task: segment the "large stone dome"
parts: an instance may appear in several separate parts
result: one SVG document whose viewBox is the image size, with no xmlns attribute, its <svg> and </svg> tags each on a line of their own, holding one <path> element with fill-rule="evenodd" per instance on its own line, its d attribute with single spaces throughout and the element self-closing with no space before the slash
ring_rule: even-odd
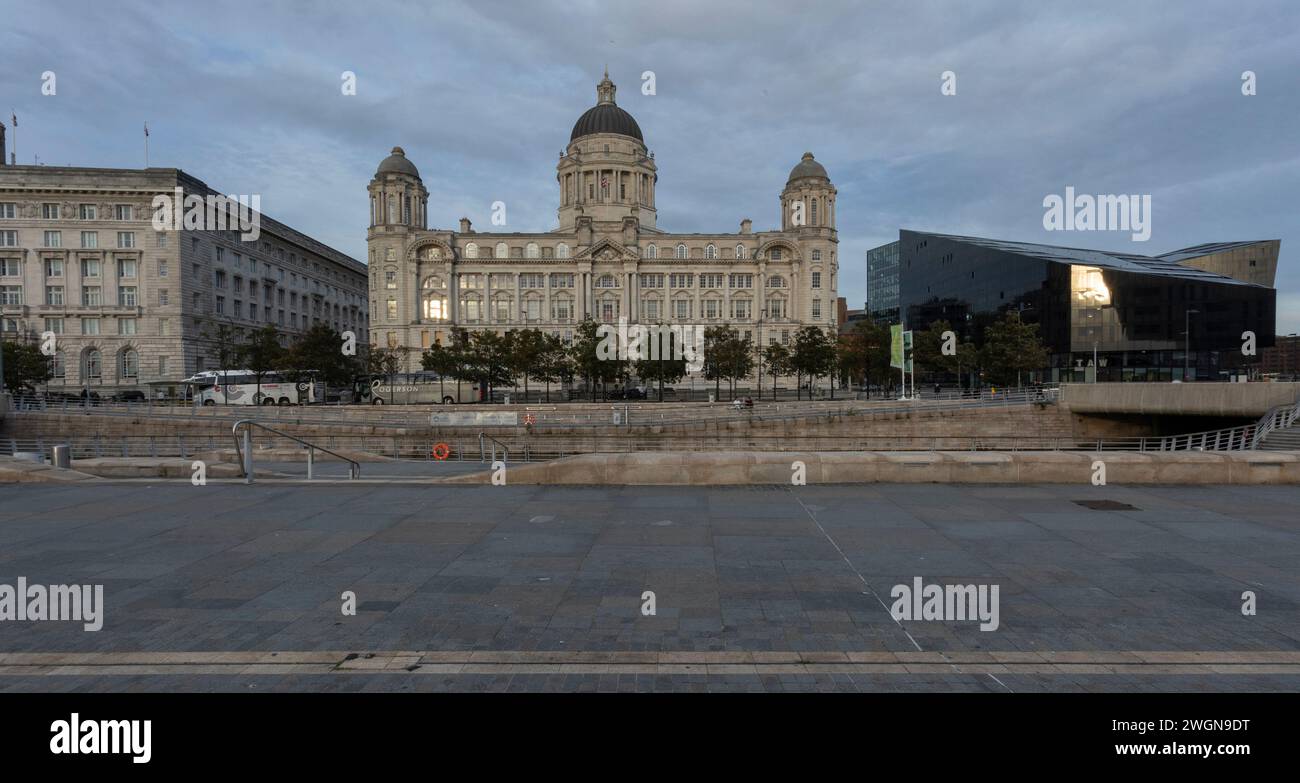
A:
<svg viewBox="0 0 1300 783">
<path fill-rule="evenodd" d="M 589 109 L 578 119 L 573 128 L 570 141 L 572 142 L 584 136 L 603 133 L 625 135 L 644 143 L 643 135 L 635 119 L 626 111 L 616 105 L 614 98 L 616 88 L 606 72 L 604 78 L 597 86 L 598 104 Z"/>
<path fill-rule="evenodd" d="M 788 182 L 803 178 L 819 178 L 829 181 L 828 175 L 824 167 L 815 160 L 812 152 L 805 152 L 802 157 L 801 161 L 792 169 L 788 178 Z"/>
<path fill-rule="evenodd" d="M 393 148 L 390 155 L 381 162 L 376 172 L 376 176 L 388 173 L 400 173 L 419 178 L 419 174 L 415 165 L 405 157 L 404 149 L 399 146 Z"/>
</svg>

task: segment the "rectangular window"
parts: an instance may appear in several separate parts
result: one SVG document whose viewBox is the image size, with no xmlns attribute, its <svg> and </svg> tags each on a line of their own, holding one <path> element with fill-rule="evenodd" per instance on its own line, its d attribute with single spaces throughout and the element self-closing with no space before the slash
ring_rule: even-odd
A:
<svg viewBox="0 0 1300 783">
<path fill-rule="evenodd" d="M 642 300 L 642 312 L 645 320 L 652 322 L 659 320 L 660 316 L 659 309 L 660 304 L 658 300 Z"/>
<path fill-rule="evenodd" d="M 13 230 L 8 230 L 4 231 L 0 231 L 0 247 L 17 247 L 18 243 L 17 238 L 17 231 Z"/>
<path fill-rule="evenodd" d="M 97 220 L 97 207 L 93 204 L 81 204 L 79 209 L 81 220 Z"/>
<path fill-rule="evenodd" d="M 642 288 L 661 289 L 664 287 L 664 275 L 661 273 L 644 273 L 640 275 L 640 284 Z"/>
<path fill-rule="evenodd" d="M 814 289 L 821 289 L 821 273 L 815 271 L 811 273 L 811 287 Z"/>
<path fill-rule="evenodd" d="M 551 273 L 551 288 L 574 288 L 574 275 L 570 273 Z"/>
<path fill-rule="evenodd" d="M 118 335 L 128 336 L 137 334 L 137 320 L 133 318 L 117 318 Z"/>
<path fill-rule="evenodd" d="M 129 307 L 133 307 L 137 306 L 137 290 L 135 286 L 129 287 L 119 287 L 119 306 Z"/>
<path fill-rule="evenodd" d="M 100 319 L 96 318 L 81 318 L 81 331 L 82 335 L 91 336 L 95 336 L 100 334 Z"/>
<path fill-rule="evenodd" d="M 134 259 L 118 259 L 118 277 L 126 279 L 137 277 L 137 261 Z"/>
<path fill-rule="evenodd" d="M 59 204 L 53 203 L 46 203 L 42 205 L 42 218 L 48 220 L 56 220 L 60 218 L 60 208 Z"/>
<path fill-rule="evenodd" d="M 719 300 L 713 299 L 704 300 L 704 317 L 707 319 L 718 319 L 720 310 L 719 306 L 720 304 Z"/>
<path fill-rule="evenodd" d="M 98 247 L 97 238 L 97 232 L 93 231 L 82 231 L 80 233 L 81 247 L 87 249 L 94 249 Z"/>
<path fill-rule="evenodd" d="M 62 278 L 64 273 L 63 259 L 46 259 L 44 263 L 46 278 Z"/>
<path fill-rule="evenodd" d="M 170 333 L 170 319 L 166 318 L 159 319 L 159 334 L 162 336 L 168 336 Z"/>
<path fill-rule="evenodd" d="M 169 303 L 169 293 L 168 289 L 158 289 L 158 302 L 159 306 L 167 306 Z"/>
<path fill-rule="evenodd" d="M 16 215 L 16 204 L 11 202 L 6 202 L 4 203 L 0 203 L 0 219 L 13 219 Z"/>
<path fill-rule="evenodd" d="M 750 316 L 750 300 L 732 300 L 731 305 L 732 313 L 731 318 L 739 320 L 748 320 Z"/>
<path fill-rule="evenodd" d="M 102 306 L 102 288 L 98 286 L 82 286 L 82 305 L 90 307 L 97 306 Z"/>
<path fill-rule="evenodd" d="M 168 277 L 168 262 L 165 260 L 159 260 L 157 263 L 157 273 L 159 277 Z"/>
<path fill-rule="evenodd" d="M 20 275 L 20 263 L 18 259 L 14 258 L 0 258 L 0 277 L 15 277 Z"/>
<path fill-rule="evenodd" d="M 158 373 L 160 377 L 166 377 L 168 373 L 168 357 L 164 356 L 160 356 L 158 360 Z"/>
<path fill-rule="evenodd" d="M 395 320 L 398 316 L 397 300 L 393 299 L 387 299 L 386 306 L 387 316 L 389 320 Z"/>
<path fill-rule="evenodd" d="M 225 298 L 221 296 L 215 297 L 214 309 L 217 314 L 225 314 Z"/>
<path fill-rule="evenodd" d="M 64 304 L 64 286 L 46 286 L 46 297 L 45 304 L 50 305 L 59 306 Z"/>
<path fill-rule="evenodd" d="M 23 290 L 22 286 L 0 286 L 0 304 L 5 305 L 21 305 L 23 301 Z"/>
<path fill-rule="evenodd" d="M 44 246 L 52 248 L 62 247 L 60 231 L 44 231 L 43 234 Z"/>
<path fill-rule="evenodd" d="M 690 318 L 690 300 L 684 299 L 678 299 L 673 302 L 674 311 L 673 315 L 678 320 L 684 320 Z"/>
<path fill-rule="evenodd" d="M 813 299 L 812 302 L 811 315 L 812 319 L 816 320 L 821 318 L 821 299 Z"/>
<path fill-rule="evenodd" d="M 133 219 L 133 209 L 131 205 L 126 205 L 120 204 L 115 206 L 115 214 L 116 220 L 123 221 L 129 221 Z"/>
<path fill-rule="evenodd" d="M 397 272 L 394 270 L 387 270 L 385 273 L 385 285 L 386 289 L 393 290 L 397 288 Z"/>
<path fill-rule="evenodd" d="M 168 247 L 168 238 L 166 234 L 161 232 L 156 232 L 156 246 L 159 248 L 164 248 Z"/>
<path fill-rule="evenodd" d="M 534 298 L 526 301 L 526 317 L 531 321 L 540 320 L 540 309 L 542 303 L 540 299 Z"/>
<path fill-rule="evenodd" d="M 135 247 L 135 232 L 117 232 L 117 247 L 126 249 Z"/>
<path fill-rule="evenodd" d="M 693 275 L 688 273 L 675 273 L 670 275 L 670 287 L 674 289 L 691 288 L 693 281 Z"/>
<path fill-rule="evenodd" d="M 729 275 L 729 288 L 734 289 L 748 289 L 753 287 L 753 274 L 733 274 Z"/>
<path fill-rule="evenodd" d="M 45 331 L 52 332 L 56 334 L 63 334 L 64 330 L 64 319 L 60 318 L 44 318 Z"/>
<path fill-rule="evenodd" d="M 221 270 L 216 270 L 214 273 L 214 284 L 217 289 L 226 289 L 226 273 Z"/>
<path fill-rule="evenodd" d="M 552 319 L 562 321 L 569 320 L 571 316 L 571 312 L 570 303 L 566 300 L 560 300 L 552 302 Z"/>
</svg>

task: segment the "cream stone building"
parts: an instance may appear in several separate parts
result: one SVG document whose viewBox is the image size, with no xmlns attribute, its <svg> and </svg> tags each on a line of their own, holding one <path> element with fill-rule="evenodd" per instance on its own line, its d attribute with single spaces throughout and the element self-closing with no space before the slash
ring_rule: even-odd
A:
<svg viewBox="0 0 1300 783">
<path fill-rule="evenodd" d="M 735 233 L 675 234 L 657 226 L 657 165 L 634 118 L 615 103 L 616 88 L 607 75 L 597 86 L 597 103 L 579 117 L 557 165 L 559 228 L 544 233 L 492 233 L 475 231 L 465 217 L 457 230 L 428 228 L 428 190 L 417 169 L 399 146 L 382 162 L 369 186 L 370 224 L 368 235 L 372 345 L 404 349 L 409 370 L 420 369 L 420 352 L 436 342 L 447 344 L 454 329 L 504 331 L 532 327 L 571 341 L 577 324 L 587 318 L 606 323 L 730 325 L 759 346 L 792 339 L 797 329 L 811 324 L 833 334 L 836 329 L 837 268 L 836 191 L 822 165 L 806 152 L 779 193 L 781 228 L 755 232 L 746 218 Z"/>
<path fill-rule="evenodd" d="M 258 238 L 244 238 L 239 229 L 156 231 L 152 221 L 155 195 L 216 196 L 221 194 L 181 170 L 164 168 L 126 169 L 38 166 L 0 166 L 0 329 L 5 339 L 39 341 L 46 332 L 55 333 L 54 377 L 47 386 L 52 390 L 78 392 L 84 387 L 105 395 L 130 390 L 179 391 L 178 382 L 203 369 L 218 369 L 218 335 L 223 324 L 235 340 L 269 323 L 275 325 L 285 346 L 316 322 L 364 336 L 368 331 L 365 265 L 263 214 Z"/>
</svg>

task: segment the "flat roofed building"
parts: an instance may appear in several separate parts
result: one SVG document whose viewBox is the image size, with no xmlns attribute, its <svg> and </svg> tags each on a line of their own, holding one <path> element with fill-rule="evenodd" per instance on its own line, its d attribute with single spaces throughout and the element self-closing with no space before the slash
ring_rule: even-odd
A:
<svg viewBox="0 0 1300 783">
<path fill-rule="evenodd" d="M 365 335 L 369 328 L 364 264 L 262 214 L 257 232 L 241 232 L 238 221 L 227 221 L 227 229 L 154 230 L 156 196 L 214 198 L 223 196 L 193 176 L 174 168 L 124 169 L 38 166 L 0 166 L 0 323 L 5 339 L 37 340 L 53 331 L 57 347 L 50 389 L 109 393 L 171 386 L 201 370 L 218 368 L 222 325 L 234 340 L 269 323 L 275 325 L 285 346 L 316 322 Z"/>
<path fill-rule="evenodd" d="M 1243 332 L 1254 332 L 1258 349 L 1273 345 L 1276 292 L 1269 284 L 1276 269 L 1278 241 L 1219 243 L 1151 256 L 901 230 L 900 235 L 900 308 L 908 329 L 920 330 L 937 320 L 947 320 L 963 339 L 982 341 L 983 328 L 1009 311 L 1019 312 L 1024 321 L 1038 324 L 1051 358 L 1040 381 L 1215 380 L 1252 362 L 1242 355 Z M 1184 379 L 1185 348 L 1188 344 L 1186 323 L 1190 326 L 1189 373 Z"/>
</svg>

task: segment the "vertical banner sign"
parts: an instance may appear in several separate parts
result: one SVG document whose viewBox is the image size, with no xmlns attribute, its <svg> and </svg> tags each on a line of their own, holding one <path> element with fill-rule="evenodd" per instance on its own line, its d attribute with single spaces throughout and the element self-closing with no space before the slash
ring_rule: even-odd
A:
<svg viewBox="0 0 1300 783">
<path fill-rule="evenodd" d="M 890 326 L 891 342 L 891 352 L 890 367 L 902 369 L 904 365 L 903 361 L 904 355 L 903 332 L 901 324 L 895 324 Z"/>
<path fill-rule="evenodd" d="M 904 358 L 902 366 L 905 372 L 911 373 L 914 372 L 913 367 L 913 331 L 909 330 L 902 332 L 902 353 Z"/>
</svg>

